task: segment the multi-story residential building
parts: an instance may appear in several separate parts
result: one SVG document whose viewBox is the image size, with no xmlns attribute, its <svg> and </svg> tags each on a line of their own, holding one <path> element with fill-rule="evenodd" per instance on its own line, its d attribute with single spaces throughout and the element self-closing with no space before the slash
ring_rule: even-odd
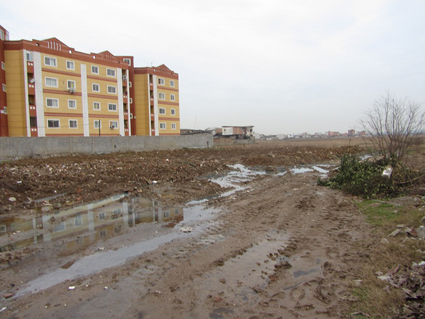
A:
<svg viewBox="0 0 425 319">
<path fill-rule="evenodd" d="M 136 135 L 180 135 L 179 86 L 178 75 L 164 65 L 156 67 L 134 68 L 134 79 L 137 89 L 134 94 L 136 122 L 135 120 Z"/>
<path fill-rule="evenodd" d="M 25 136 L 32 137 L 55 136 L 87 136 L 176 135 L 180 135 L 178 93 L 178 75 L 163 65 L 156 68 L 135 68 L 133 56 L 115 56 L 108 51 L 97 53 L 85 53 L 79 52 L 55 38 L 43 40 L 26 40 L 10 41 L 6 30 L 0 26 L 2 39 L 0 43 L 0 56 L 2 67 L 0 78 L 3 87 L 0 97 L 0 136 Z M 160 83 L 149 84 L 154 79 Z"/>
</svg>

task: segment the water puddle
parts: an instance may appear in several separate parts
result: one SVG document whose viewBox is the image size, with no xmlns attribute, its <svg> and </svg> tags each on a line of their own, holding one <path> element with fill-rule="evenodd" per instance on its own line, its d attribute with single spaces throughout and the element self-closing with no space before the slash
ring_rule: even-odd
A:
<svg viewBox="0 0 425 319">
<path fill-rule="evenodd" d="M 46 206 L 39 216 L 27 220 L 16 218 L 0 219 L 0 252 L 17 250 L 33 246 L 45 249 L 54 249 L 44 243 L 54 243 L 55 252 L 62 257 L 77 253 L 88 247 L 98 245 L 97 253 L 75 260 L 70 261 L 64 266 L 57 265 L 55 269 L 27 283 L 26 288 L 21 290 L 18 295 L 42 290 L 67 280 L 96 273 L 106 268 L 115 267 L 123 264 L 129 259 L 153 250 L 166 243 L 181 238 L 200 235 L 206 230 L 219 211 L 214 208 L 204 208 L 208 198 L 192 201 L 182 206 L 165 206 L 161 202 L 141 197 L 129 197 L 124 193 L 97 202 L 68 209 L 56 210 L 50 205 Z M 254 294 L 252 287 L 262 288 L 270 279 L 268 275 L 273 272 L 275 260 L 285 260 L 285 256 L 268 257 L 263 255 L 265 251 L 276 251 L 286 239 L 285 235 L 275 232 L 264 241 L 255 246 L 218 269 L 219 273 L 203 279 L 211 282 L 212 288 L 218 284 L 212 282 L 216 276 L 222 277 L 227 281 L 240 280 L 241 284 L 235 282 L 240 289 L 235 294 L 242 300 L 249 300 Z M 241 191 L 249 191 L 248 182 L 260 175 L 271 174 L 267 169 L 259 168 L 251 169 L 239 164 L 230 167 L 234 169 L 226 175 L 211 178 L 212 181 L 231 190 L 217 196 L 226 197 Z M 295 174 L 313 171 L 324 173 L 323 164 L 310 167 L 292 168 L 291 172 Z M 99 246 L 108 244 L 111 240 L 128 244 L 110 249 Z M 283 167 L 272 173 L 277 176 L 283 176 L 287 171 Z M 132 232 L 138 232 L 136 237 Z"/>
</svg>

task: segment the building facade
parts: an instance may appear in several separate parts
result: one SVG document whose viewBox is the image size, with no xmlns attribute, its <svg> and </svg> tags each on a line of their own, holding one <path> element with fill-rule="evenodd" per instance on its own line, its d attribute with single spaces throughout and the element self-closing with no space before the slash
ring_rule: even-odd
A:
<svg viewBox="0 0 425 319">
<path fill-rule="evenodd" d="M 156 68 L 135 68 L 133 56 L 116 56 L 108 51 L 97 53 L 85 53 L 79 52 L 57 39 L 10 41 L 6 30 L 0 26 L 2 39 L 0 45 L 0 57 L 2 66 L 0 77 L 2 88 L 0 96 L 0 136 L 42 137 L 47 136 L 120 136 L 143 135 L 179 135 L 178 75 L 163 65 Z M 163 116 L 163 108 L 171 114 L 171 107 L 166 103 L 172 103 L 174 111 L 173 122 Z M 167 91 L 173 91 L 174 101 L 171 94 L 164 96 Z M 171 78 L 175 86 L 171 87 Z"/>
</svg>

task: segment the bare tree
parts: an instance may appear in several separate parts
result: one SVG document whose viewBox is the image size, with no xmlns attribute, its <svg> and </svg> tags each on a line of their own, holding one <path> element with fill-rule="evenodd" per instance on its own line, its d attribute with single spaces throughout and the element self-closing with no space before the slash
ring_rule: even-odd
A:
<svg viewBox="0 0 425 319">
<path fill-rule="evenodd" d="M 360 122 L 362 128 L 366 133 L 365 140 L 367 145 L 372 147 L 372 151 L 376 154 L 387 157 L 389 159 L 399 162 L 405 156 L 407 151 L 412 145 L 415 137 L 424 130 L 425 118 L 425 112 L 421 111 L 421 106 L 406 99 L 398 99 L 388 92 L 385 96 L 381 96 L 378 100 L 375 100 L 373 107 L 365 113 L 365 117 Z"/>
</svg>

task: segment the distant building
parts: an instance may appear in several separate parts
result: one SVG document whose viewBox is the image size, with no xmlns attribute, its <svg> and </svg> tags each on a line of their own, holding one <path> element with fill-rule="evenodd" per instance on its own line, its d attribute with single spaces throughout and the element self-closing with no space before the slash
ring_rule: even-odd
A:
<svg viewBox="0 0 425 319">
<path fill-rule="evenodd" d="M 254 139 L 253 126 L 222 126 L 222 128 L 221 129 L 217 128 L 216 131 L 216 135 L 220 135 L 224 137 L 231 137 L 237 139 Z"/>
<path fill-rule="evenodd" d="M 356 135 L 356 134 L 355 130 L 351 129 L 353 130 L 348 130 L 348 136 L 351 136 L 349 137 L 354 136 Z"/>
</svg>

